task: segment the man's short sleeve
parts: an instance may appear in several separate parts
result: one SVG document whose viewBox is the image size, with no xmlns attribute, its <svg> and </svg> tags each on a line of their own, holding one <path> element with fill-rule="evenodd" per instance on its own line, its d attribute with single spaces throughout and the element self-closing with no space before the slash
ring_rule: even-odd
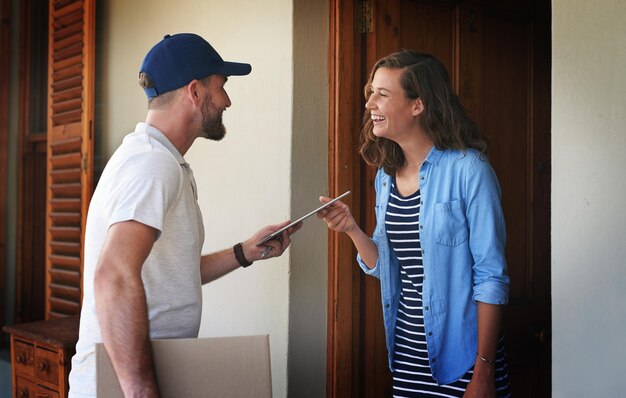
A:
<svg viewBox="0 0 626 398">
<path fill-rule="evenodd" d="M 118 182 L 115 194 L 117 196 L 114 202 L 110 219 L 109 227 L 115 223 L 132 220 L 137 221 L 156 229 L 162 233 L 165 217 L 169 208 L 179 196 L 182 185 L 182 168 L 174 158 L 168 154 L 159 152 L 148 152 L 136 155 L 128 159 L 118 173 Z"/>
</svg>

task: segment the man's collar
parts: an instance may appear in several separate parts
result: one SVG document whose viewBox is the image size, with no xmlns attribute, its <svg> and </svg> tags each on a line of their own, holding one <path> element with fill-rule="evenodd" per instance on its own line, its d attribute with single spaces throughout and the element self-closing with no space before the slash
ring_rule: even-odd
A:
<svg viewBox="0 0 626 398">
<path fill-rule="evenodd" d="M 135 131 L 140 132 L 144 132 L 167 148 L 182 166 L 188 164 L 183 157 L 177 149 L 169 139 L 161 131 L 150 125 L 143 122 L 137 124 Z"/>
</svg>

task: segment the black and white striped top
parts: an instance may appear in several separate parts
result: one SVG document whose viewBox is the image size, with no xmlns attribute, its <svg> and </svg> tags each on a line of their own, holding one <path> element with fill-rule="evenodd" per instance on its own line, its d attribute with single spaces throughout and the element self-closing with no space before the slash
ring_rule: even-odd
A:
<svg viewBox="0 0 626 398">
<path fill-rule="evenodd" d="M 464 376 L 455 382 L 447 385 L 438 385 L 433 378 L 429 363 L 422 308 L 422 288 L 424 276 L 419 230 L 420 201 L 421 197 L 419 190 L 413 194 L 406 197 L 401 196 L 396 189 L 394 178 L 385 220 L 387 235 L 394 253 L 399 260 L 402 288 L 397 317 L 394 342 L 395 346 L 393 382 L 393 397 L 462 397 L 472 376 L 473 369 L 469 370 Z M 505 355 L 503 338 L 499 343 L 496 367 L 496 387 L 499 397 L 510 397 L 508 369 Z"/>
</svg>

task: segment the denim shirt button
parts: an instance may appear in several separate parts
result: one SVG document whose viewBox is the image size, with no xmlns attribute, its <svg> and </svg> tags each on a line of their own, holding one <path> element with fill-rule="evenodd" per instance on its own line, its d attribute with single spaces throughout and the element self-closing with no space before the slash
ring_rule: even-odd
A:
<svg viewBox="0 0 626 398">
<path fill-rule="evenodd" d="M 430 332 L 429 331 L 428 336 L 432 336 L 432 332 Z"/>
<path fill-rule="evenodd" d="M 387 302 L 385 305 L 385 308 L 389 308 L 390 306 L 389 302 L 388 304 Z"/>
<path fill-rule="evenodd" d="M 426 305 L 425 310 L 428 311 L 429 309 L 428 305 L 427 307 Z"/>
</svg>

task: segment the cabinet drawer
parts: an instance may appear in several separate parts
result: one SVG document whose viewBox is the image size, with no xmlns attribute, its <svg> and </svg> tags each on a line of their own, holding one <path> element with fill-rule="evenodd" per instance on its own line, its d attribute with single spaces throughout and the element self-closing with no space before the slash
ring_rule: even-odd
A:
<svg viewBox="0 0 626 398">
<path fill-rule="evenodd" d="M 15 398 L 37 398 L 37 389 L 36 385 L 32 382 L 21 377 L 17 377 L 16 379 Z"/>
<path fill-rule="evenodd" d="M 47 389 L 41 386 L 37 386 L 37 393 L 36 397 L 39 398 L 60 398 L 60 396 L 58 392 Z"/>
<path fill-rule="evenodd" d="M 15 373 L 20 376 L 29 377 L 33 378 L 35 373 L 34 368 L 34 349 L 33 345 L 15 339 L 14 344 L 14 351 L 15 369 Z"/>
<path fill-rule="evenodd" d="M 71 364 L 70 360 L 75 351 L 75 347 L 78 337 L 79 317 L 67 317 L 59 319 L 33 322 L 4 327 L 1 329 L 11 335 L 11 352 L 13 391 L 15 397 L 50 398 L 66 398 L 68 390 L 68 382 L 67 378 Z"/>
<path fill-rule="evenodd" d="M 47 382 L 55 386 L 59 386 L 59 375 L 60 355 L 58 352 L 45 349 L 41 347 L 36 347 L 35 354 L 35 370 L 37 379 L 43 381 Z"/>
</svg>

